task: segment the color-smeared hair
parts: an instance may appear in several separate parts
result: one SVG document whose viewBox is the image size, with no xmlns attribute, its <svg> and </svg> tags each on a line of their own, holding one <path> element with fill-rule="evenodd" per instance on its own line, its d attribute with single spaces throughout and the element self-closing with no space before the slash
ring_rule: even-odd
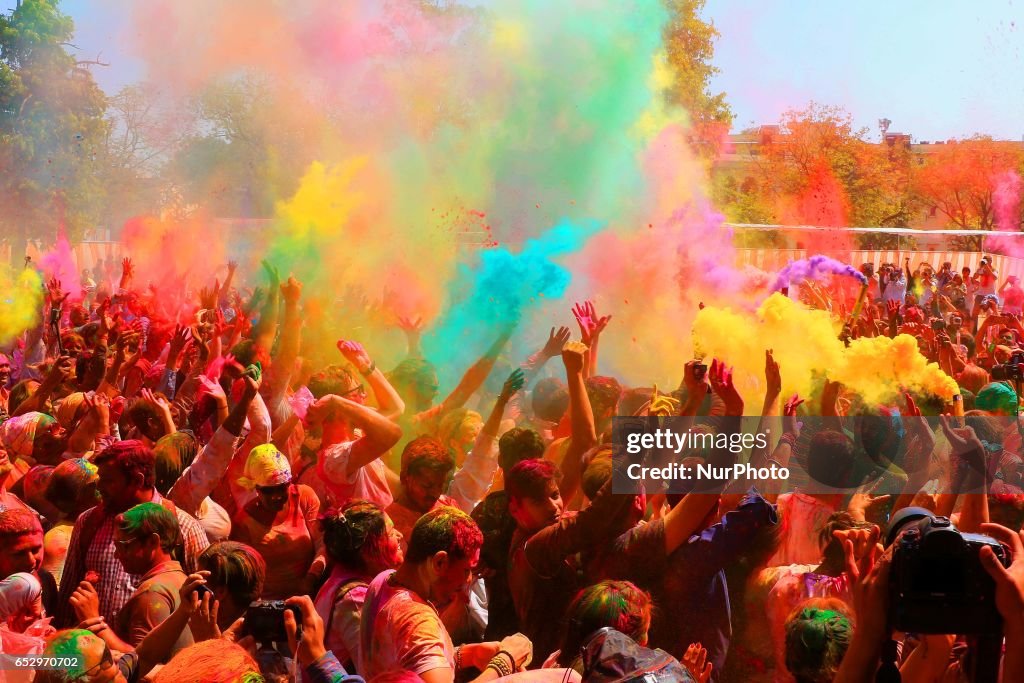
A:
<svg viewBox="0 0 1024 683">
<path fill-rule="evenodd" d="M 161 548 L 169 552 L 178 547 L 182 542 L 182 538 L 179 523 L 176 516 L 172 511 L 157 503 L 148 502 L 136 505 L 118 516 L 115 522 L 121 532 L 133 538 L 144 539 L 155 533 L 159 538 Z"/>
<path fill-rule="evenodd" d="M 545 445 L 539 433 L 532 429 L 516 427 L 509 430 L 499 438 L 498 449 L 498 464 L 506 475 L 516 464 L 524 460 L 542 458 L 545 450 Z"/>
<path fill-rule="evenodd" d="M 545 497 L 549 481 L 560 481 L 561 474 L 556 465 L 550 461 L 539 459 L 523 460 L 513 467 L 507 475 L 505 486 L 510 499 L 528 499 L 537 500 Z"/>
<path fill-rule="evenodd" d="M 154 683 L 176 683 L 189 680 L 207 683 L 255 683 L 264 681 L 257 662 L 246 650 L 234 642 L 219 637 L 199 642 L 181 650 L 158 672 L 154 679 Z"/>
<path fill-rule="evenodd" d="M 848 608 L 841 600 L 813 598 L 799 605 L 785 622 L 785 665 L 799 683 L 830 683 L 834 678 L 853 636 L 853 625 L 846 613 Z"/>
<path fill-rule="evenodd" d="M 411 534 L 405 560 L 412 563 L 422 562 L 443 551 L 454 560 L 465 559 L 481 548 L 483 540 L 482 532 L 470 516 L 456 508 L 448 506 L 438 506 L 421 517 L 416 523 Z"/>
<path fill-rule="evenodd" d="M 387 526 L 385 512 L 375 503 L 359 499 L 349 500 L 340 510 L 333 508 L 321 516 L 320 521 L 325 547 L 329 556 L 332 560 L 355 570 L 365 570 L 367 566 L 367 556 L 378 560 L 382 563 L 387 563 L 384 550 L 387 542 Z"/>
<path fill-rule="evenodd" d="M 431 436 L 425 435 L 416 438 L 406 444 L 401 456 L 401 474 L 414 476 L 424 473 L 448 473 L 455 469 L 455 460 L 450 450 L 439 440 Z"/>
<path fill-rule="evenodd" d="M 649 595 L 629 581 L 604 581 L 579 591 L 566 611 L 560 649 L 559 664 L 564 667 L 570 667 L 579 655 L 583 644 L 590 635 L 601 628 L 608 627 L 616 629 L 639 643 L 645 643 L 651 620 L 653 604 Z"/>
<path fill-rule="evenodd" d="M 121 470 L 127 480 L 132 481 L 137 475 L 141 474 L 143 479 L 142 488 L 153 488 L 155 480 L 155 457 L 152 450 L 139 440 L 125 440 L 114 443 L 95 455 L 92 462 L 98 467 L 109 462 Z"/>
<path fill-rule="evenodd" d="M 224 587 L 238 606 L 246 606 L 258 598 L 262 592 L 266 574 L 266 564 L 259 552 L 250 546 L 236 541 L 220 541 L 210 545 L 199 555 L 197 563 L 200 569 L 210 571 L 209 583 L 214 586 Z"/>
</svg>

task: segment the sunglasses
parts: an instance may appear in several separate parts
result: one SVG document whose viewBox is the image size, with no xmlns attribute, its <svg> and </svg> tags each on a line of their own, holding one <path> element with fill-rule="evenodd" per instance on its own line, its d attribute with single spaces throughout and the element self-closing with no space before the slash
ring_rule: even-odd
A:
<svg viewBox="0 0 1024 683">
<path fill-rule="evenodd" d="M 354 394 L 357 395 L 365 395 L 366 393 L 365 389 L 363 384 L 359 384 L 351 389 L 339 395 L 342 397 L 347 397 Z"/>
<path fill-rule="evenodd" d="M 83 681 L 92 676 L 108 669 L 114 665 L 113 656 L 108 646 L 104 650 L 101 660 L 98 664 L 83 672 L 80 676 L 75 679 L 77 681 Z"/>
</svg>

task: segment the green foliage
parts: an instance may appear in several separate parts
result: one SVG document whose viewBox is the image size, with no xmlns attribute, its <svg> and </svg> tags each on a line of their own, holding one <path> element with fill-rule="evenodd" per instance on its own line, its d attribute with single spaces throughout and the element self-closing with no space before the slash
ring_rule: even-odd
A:
<svg viewBox="0 0 1024 683">
<path fill-rule="evenodd" d="M 20 238 L 53 237 L 62 219 L 67 231 L 74 238 L 95 225 L 103 209 L 104 186 L 97 173 L 108 125 L 104 118 L 105 98 L 88 71 L 63 49 L 74 33 L 71 19 L 59 11 L 56 0 L 26 0 L 9 15 L 0 16 L 0 166 L 5 170 L 0 176 L 0 233 Z"/>
<path fill-rule="evenodd" d="M 715 42 L 720 35 L 712 23 L 703 21 L 700 16 L 706 0 L 664 0 L 669 16 L 663 31 L 663 41 L 668 64 L 673 76 L 672 84 L 667 94 L 669 102 L 683 107 L 690 114 L 693 130 L 692 143 L 699 151 L 712 155 L 718 149 L 720 140 L 727 134 L 733 119 L 733 114 L 722 92 L 712 94 L 710 80 L 719 71 L 712 63 Z"/>
</svg>

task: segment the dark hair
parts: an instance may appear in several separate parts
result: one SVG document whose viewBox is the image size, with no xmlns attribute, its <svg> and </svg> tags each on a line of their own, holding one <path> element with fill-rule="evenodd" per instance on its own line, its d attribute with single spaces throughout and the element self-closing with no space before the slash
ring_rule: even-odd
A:
<svg viewBox="0 0 1024 683">
<path fill-rule="evenodd" d="M 137 398 L 131 402 L 125 413 L 133 426 L 140 431 L 146 426 L 149 420 L 161 421 L 162 415 L 158 406 L 152 402 L 142 398 Z"/>
<path fill-rule="evenodd" d="M 566 667 L 572 666 L 587 638 L 600 628 L 611 627 L 637 641 L 644 640 L 650 625 L 653 605 L 649 594 L 631 582 L 607 580 L 588 587 L 578 592 L 566 610 L 558 660 L 559 665 Z"/>
<path fill-rule="evenodd" d="M 177 431 L 161 437 L 153 447 L 155 462 L 155 486 L 160 493 L 166 496 L 183 471 L 191 464 L 197 454 L 200 444 L 194 435 L 187 431 Z"/>
<path fill-rule="evenodd" d="M 539 433 L 531 429 L 526 428 L 514 427 L 501 436 L 498 443 L 498 463 L 501 469 L 506 473 L 523 460 L 543 458 L 545 445 Z"/>
<path fill-rule="evenodd" d="M 266 573 L 266 565 L 260 553 L 249 545 L 234 541 L 221 541 L 209 545 L 197 558 L 198 568 L 211 572 L 209 581 L 213 586 L 224 587 L 237 606 L 246 606 L 258 598 L 262 592 Z"/>
<path fill-rule="evenodd" d="M 652 388 L 644 387 L 625 390 L 620 399 L 618 410 L 619 414 L 626 416 L 636 415 L 640 409 L 652 399 L 654 393 Z"/>
<path fill-rule="evenodd" d="M 19 508 L 10 508 L 0 511 L 0 544 L 9 543 L 22 536 L 38 532 L 42 535 L 43 531 L 38 515 L 28 509 L 17 507 Z"/>
<path fill-rule="evenodd" d="M 853 627 L 845 612 L 847 608 L 843 602 L 837 599 L 812 598 L 798 606 L 785 622 L 785 666 L 799 683 L 827 683 L 833 681 L 853 634 Z"/>
<path fill-rule="evenodd" d="M 97 479 L 96 467 L 83 458 L 76 458 L 63 461 L 55 467 L 47 484 L 46 497 L 57 510 L 64 514 L 70 514 L 75 511 L 84 490 Z"/>
<path fill-rule="evenodd" d="M 121 531 L 134 538 L 143 539 L 155 534 L 159 537 L 161 549 L 169 552 L 181 545 L 182 539 L 179 523 L 175 514 L 159 503 L 148 502 L 136 505 L 118 516 L 115 521 Z"/>
<path fill-rule="evenodd" d="M 584 454 L 584 460 L 587 464 L 582 475 L 581 486 L 584 493 L 589 500 L 593 501 L 601 489 L 612 476 L 612 447 L 608 444 L 601 444 Z"/>
<path fill-rule="evenodd" d="M 455 468 L 455 460 L 450 450 L 437 439 L 427 435 L 422 435 L 407 443 L 401 455 L 401 474 L 414 476 L 425 472 L 446 474 Z"/>
<path fill-rule="evenodd" d="M 540 459 L 533 459 L 523 461 L 514 466 L 507 476 L 504 484 L 510 499 L 541 499 L 545 497 L 548 483 L 552 481 L 559 481 L 561 477 L 560 471 L 551 461 Z"/>
<path fill-rule="evenodd" d="M 329 394 L 342 395 L 349 391 L 358 383 L 350 370 L 341 365 L 330 365 L 312 375 L 307 385 L 308 389 L 317 400 Z"/>
<path fill-rule="evenodd" d="M 382 508 L 375 503 L 359 499 L 354 499 L 347 502 L 340 510 L 332 508 L 319 517 L 323 534 L 324 544 L 330 559 L 352 569 L 364 570 L 368 567 L 362 551 L 383 557 L 382 548 L 387 538 L 386 516 Z"/>
<path fill-rule="evenodd" d="M 405 558 L 406 562 L 417 563 L 425 561 L 439 552 L 447 552 L 452 559 L 466 559 L 482 546 L 483 540 L 482 532 L 470 516 L 456 508 L 448 506 L 438 506 L 420 517 L 413 528 Z"/>
<path fill-rule="evenodd" d="M 852 484 L 849 480 L 854 458 L 853 442 L 844 433 L 830 430 L 823 430 L 814 435 L 809 446 L 807 456 L 807 468 L 809 476 L 815 481 L 832 487 L 846 487 Z"/>
<path fill-rule="evenodd" d="M 126 440 L 113 443 L 94 456 L 93 463 L 98 466 L 109 463 L 117 467 L 129 481 L 141 474 L 143 478 L 142 486 L 146 488 L 153 488 L 155 480 L 155 457 L 152 450 L 139 440 Z"/>
<path fill-rule="evenodd" d="M 22 403 L 33 395 L 34 390 L 30 388 L 32 384 L 38 385 L 40 381 L 29 379 L 25 379 L 15 384 L 12 388 L 8 399 L 9 411 L 13 413 Z"/>
<path fill-rule="evenodd" d="M 552 377 L 539 380 L 532 389 L 531 406 L 534 414 L 541 419 L 550 422 L 558 422 L 565 414 L 569 405 L 569 396 L 567 388 L 560 379 Z"/>
<path fill-rule="evenodd" d="M 388 375 L 388 379 L 395 385 L 410 386 L 420 390 L 437 389 L 433 385 L 436 372 L 435 366 L 424 358 L 407 358 L 399 363 Z"/>
<path fill-rule="evenodd" d="M 254 341 L 250 339 L 246 339 L 238 342 L 229 350 L 229 354 L 234 357 L 235 361 L 243 367 L 249 366 L 256 360 L 257 352 L 256 345 Z"/>
<path fill-rule="evenodd" d="M 593 376 L 586 379 L 585 386 L 594 416 L 599 417 L 610 411 L 614 413 L 622 393 L 622 387 L 616 379 L 606 376 Z"/>
</svg>

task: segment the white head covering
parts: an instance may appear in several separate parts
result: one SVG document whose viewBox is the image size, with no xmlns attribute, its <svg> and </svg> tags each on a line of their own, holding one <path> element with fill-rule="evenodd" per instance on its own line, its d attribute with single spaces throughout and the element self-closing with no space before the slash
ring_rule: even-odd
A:
<svg viewBox="0 0 1024 683">
<path fill-rule="evenodd" d="M 32 573 L 18 572 L 0 582 L 0 619 L 6 619 L 23 611 L 33 604 L 41 597 L 42 589 L 40 582 Z"/>
</svg>

